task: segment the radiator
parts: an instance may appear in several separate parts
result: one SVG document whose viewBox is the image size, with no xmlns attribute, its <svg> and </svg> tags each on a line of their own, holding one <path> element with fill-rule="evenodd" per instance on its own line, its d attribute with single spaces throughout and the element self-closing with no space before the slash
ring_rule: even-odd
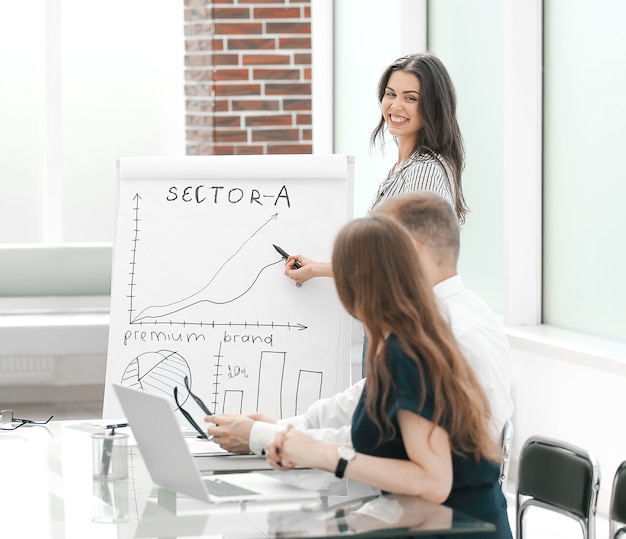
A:
<svg viewBox="0 0 626 539">
<path fill-rule="evenodd" d="M 44 382 L 52 379 L 55 371 L 55 356 L 27 355 L 12 356 L 0 356 L 0 385 L 13 385 L 17 383 Z"/>
</svg>

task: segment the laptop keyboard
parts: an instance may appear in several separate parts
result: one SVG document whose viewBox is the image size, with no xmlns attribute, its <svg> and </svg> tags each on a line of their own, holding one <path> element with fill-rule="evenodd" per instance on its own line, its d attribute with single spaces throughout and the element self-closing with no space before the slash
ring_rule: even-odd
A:
<svg viewBox="0 0 626 539">
<path fill-rule="evenodd" d="M 208 492 L 212 495 L 223 497 L 247 495 L 255 495 L 259 493 L 221 480 L 203 480 Z"/>
</svg>

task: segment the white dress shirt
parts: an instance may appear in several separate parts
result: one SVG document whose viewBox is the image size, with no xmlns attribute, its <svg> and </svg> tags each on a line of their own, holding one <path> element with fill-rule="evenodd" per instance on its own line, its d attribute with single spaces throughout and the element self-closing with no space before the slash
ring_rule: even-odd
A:
<svg viewBox="0 0 626 539">
<path fill-rule="evenodd" d="M 440 304 L 443 315 L 448 319 L 453 333 L 464 356 L 475 372 L 486 393 L 492 412 L 492 430 L 495 436 L 499 436 L 506 421 L 512 417 L 513 403 L 510 392 L 512 367 L 508 340 L 498 319 L 488 305 L 474 293 L 464 288 L 461 278 L 457 275 L 438 283 L 433 290 Z M 360 398 L 365 383 L 364 379 L 332 397 L 315 401 L 304 414 L 281 420 L 276 424 L 255 422 L 250 433 L 249 445 L 252 452 L 260 455 L 278 432 L 282 431 L 289 425 L 306 432 L 317 440 L 330 443 L 349 443 L 352 416 Z"/>
</svg>

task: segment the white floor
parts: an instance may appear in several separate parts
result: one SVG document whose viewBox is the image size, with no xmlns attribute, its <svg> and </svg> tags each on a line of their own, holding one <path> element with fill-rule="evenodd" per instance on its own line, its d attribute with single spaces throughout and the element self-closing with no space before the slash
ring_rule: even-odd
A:
<svg viewBox="0 0 626 539">
<path fill-rule="evenodd" d="M 100 418 L 102 413 L 102 401 L 92 402 L 42 403 L 33 404 L 19 403 L 11 405 L 8 401 L 0 403 L 1 409 L 12 409 L 15 416 L 32 419 L 45 419 L 53 414 L 55 420 Z M 582 530 L 577 522 L 564 516 L 540 509 L 532 506 L 527 513 L 525 529 L 525 538 L 530 539 L 573 539 L 582 538 Z M 507 496 L 509 516 L 512 531 L 515 538 L 515 506 L 514 485 L 507 485 Z M 601 516 L 596 519 L 596 539 L 608 539 L 608 521 Z"/>
</svg>

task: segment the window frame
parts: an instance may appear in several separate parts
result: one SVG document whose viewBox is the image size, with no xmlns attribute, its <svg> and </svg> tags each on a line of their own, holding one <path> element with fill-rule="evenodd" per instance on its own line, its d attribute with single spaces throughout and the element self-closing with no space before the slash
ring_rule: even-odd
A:
<svg viewBox="0 0 626 539">
<path fill-rule="evenodd" d="M 542 33 L 542 21 L 543 0 L 529 0 L 525 2 L 505 2 L 505 38 L 504 125 L 505 138 L 504 173 L 504 232 L 505 304 L 504 321 L 507 325 L 540 325 L 542 321 Z"/>
</svg>

